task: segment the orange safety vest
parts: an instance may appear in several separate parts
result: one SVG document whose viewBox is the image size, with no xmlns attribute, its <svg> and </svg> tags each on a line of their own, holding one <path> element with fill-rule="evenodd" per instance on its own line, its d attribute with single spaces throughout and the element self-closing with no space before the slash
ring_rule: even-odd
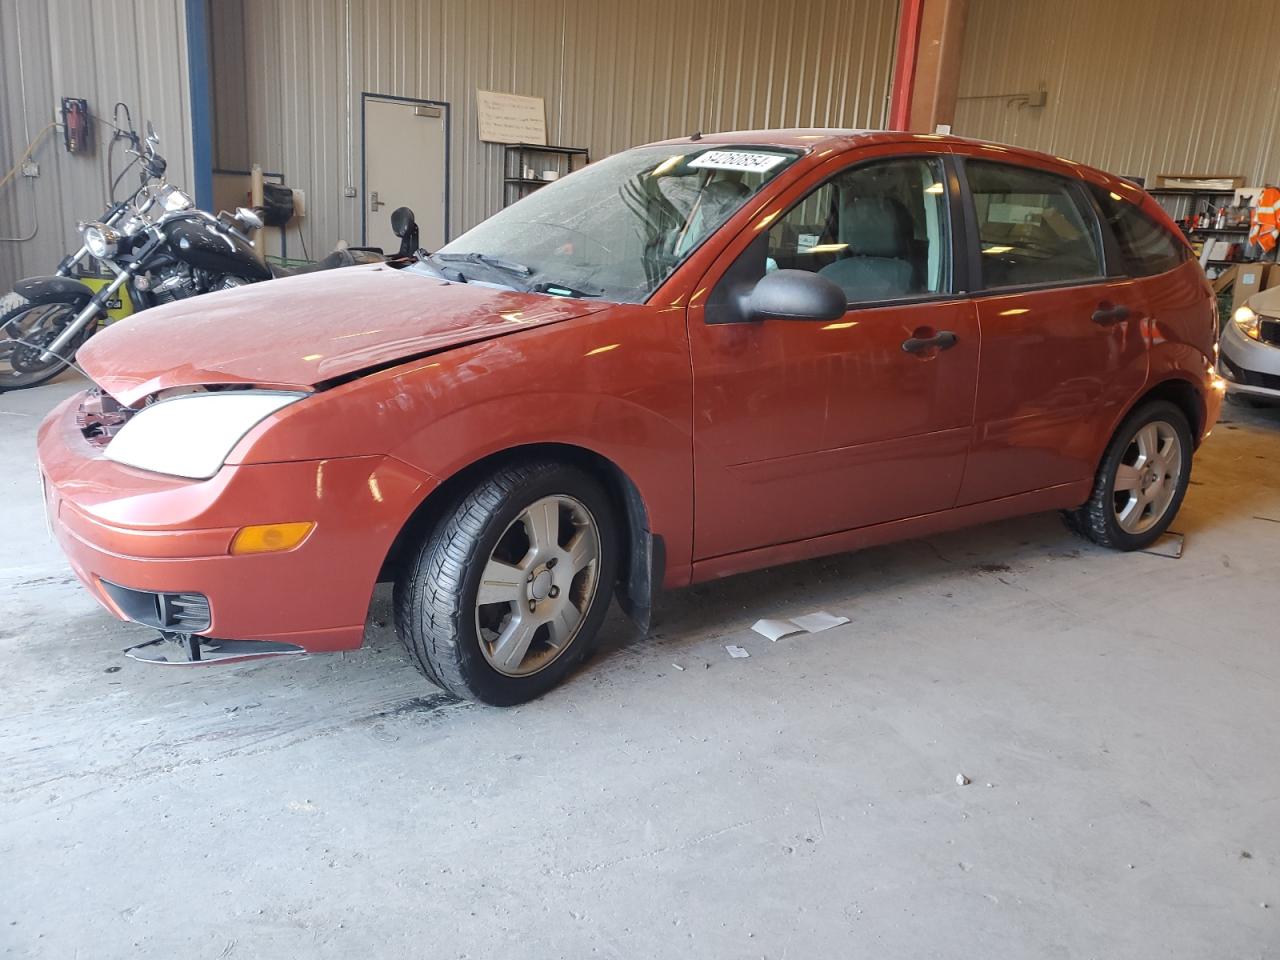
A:
<svg viewBox="0 0 1280 960">
<path fill-rule="evenodd" d="M 1262 192 L 1251 216 L 1251 227 L 1248 238 L 1250 244 L 1259 246 L 1265 253 L 1275 248 L 1280 230 L 1280 224 L 1277 219 L 1280 214 L 1280 189 L 1273 187 L 1267 187 Z"/>
</svg>

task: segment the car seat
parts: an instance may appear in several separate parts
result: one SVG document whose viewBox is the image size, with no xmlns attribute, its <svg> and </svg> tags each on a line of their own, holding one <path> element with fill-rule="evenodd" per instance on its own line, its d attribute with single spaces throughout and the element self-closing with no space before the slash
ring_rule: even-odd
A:
<svg viewBox="0 0 1280 960">
<path fill-rule="evenodd" d="M 871 301 L 895 298 L 913 292 L 915 273 L 910 257 L 913 232 L 911 216 L 903 204 L 894 198 L 855 196 L 843 201 L 838 227 L 838 242 L 847 245 L 846 256 L 819 269 L 819 274 L 833 281 L 844 290 L 850 300 Z"/>
</svg>

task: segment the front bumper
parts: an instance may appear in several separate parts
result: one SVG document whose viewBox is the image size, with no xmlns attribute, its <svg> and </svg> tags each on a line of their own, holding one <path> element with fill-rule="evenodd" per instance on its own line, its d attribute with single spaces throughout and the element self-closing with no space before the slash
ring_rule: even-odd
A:
<svg viewBox="0 0 1280 960">
<path fill-rule="evenodd" d="M 38 434 L 38 457 L 51 529 L 76 573 L 99 602 L 119 619 L 149 623 L 107 586 L 172 595 L 201 595 L 208 601 L 207 627 L 189 632 L 225 640 L 270 641 L 294 645 L 309 653 L 359 647 L 374 583 L 392 542 L 409 515 L 438 481 L 396 459 L 382 456 L 226 466 L 209 481 L 192 481 L 136 470 L 107 460 L 82 437 L 73 420 L 81 395 L 75 395 L 52 411 Z M 232 538 L 242 525 L 314 520 L 315 528 L 304 542 L 290 551 L 234 556 L 229 553 Z"/>
<path fill-rule="evenodd" d="M 1228 322 L 1223 329 L 1219 343 L 1219 372 L 1228 382 L 1228 391 L 1276 399 L 1280 399 L 1280 346 L 1254 340 L 1242 333 L 1234 322 Z"/>
</svg>

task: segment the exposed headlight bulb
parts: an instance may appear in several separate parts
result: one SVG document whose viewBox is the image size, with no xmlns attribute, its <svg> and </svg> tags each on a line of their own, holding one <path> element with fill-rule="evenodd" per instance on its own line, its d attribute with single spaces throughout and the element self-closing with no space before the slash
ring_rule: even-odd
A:
<svg viewBox="0 0 1280 960">
<path fill-rule="evenodd" d="M 1255 340 L 1260 340 L 1259 325 L 1259 317 L 1253 310 L 1246 306 L 1241 306 L 1234 313 L 1232 317 L 1233 323 L 1247 336 Z"/>
</svg>

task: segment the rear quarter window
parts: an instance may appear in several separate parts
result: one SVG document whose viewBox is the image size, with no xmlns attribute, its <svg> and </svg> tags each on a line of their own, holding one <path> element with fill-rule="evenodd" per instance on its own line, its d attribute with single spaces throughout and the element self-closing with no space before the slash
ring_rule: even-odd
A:
<svg viewBox="0 0 1280 960">
<path fill-rule="evenodd" d="M 1189 255 L 1187 248 L 1164 227 L 1138 208 L 1112 192 L 1094 185 L 1092 190 L 1101 209 L 1104 221 L 1116 239 L 1125 273 L 1130 276 L 1150 276 L 1166 272 L 1185 262 Z"/>
</svg>

